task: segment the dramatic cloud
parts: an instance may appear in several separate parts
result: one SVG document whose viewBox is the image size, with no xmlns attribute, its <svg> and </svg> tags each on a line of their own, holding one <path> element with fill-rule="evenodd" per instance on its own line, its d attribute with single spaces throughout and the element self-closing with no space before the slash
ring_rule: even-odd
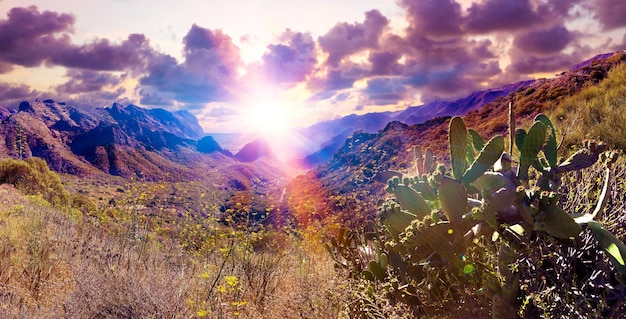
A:
<svg viewBox="0 0 626 319">
<path fill-rule="evenodd" d="M 51 63 L 68 67 L 92 70 L 108 71 L 138 69 L 143 69 L 144 63 L 145 55 L 152 55 L 152 50 L 147 39 L 141 34 L 131 34 L 127 39 L 118 45 L 111 44 L 107 39 L 102 39 L 86 45 L 80 46 L 69 46 L 58 51 L 51 59 Z"/>
<path fill-rule="evenodd" d="M 580 53 L 570 54 L 558 54 L 547 56 L 538 56 L 515 52 L 511 52 L 512 63 L 508 66 L 507 71 L 519 74 L 524 74 L 528 75 L 543 72 L 556 72 L 567 69 L 579 62 L 583 60 L 586 55 Z"/>
<path fill-rule="evenodd" d="M 326 34 L 320 37 L 318 41 L 321 47 L 328 55 L 327 64 L 333 67 L 338 65 L 345 57 L 359 52 L 365 49 L 378 47 L 378 41 L 383 31 L 389 23 L 389 20 L 385 17 L 377 10 L 372 10 L 365 13 L 366 17 L 364 22 L 351 24 L 347 23 L 340 23 L 336 25 Z"/>
<path fill-rule="evenodd" d="M 466 26 L 468 31 L 477 33 L 481 33 L 516 30 L 522 28 L 527 27 L 536 23 L 540 20 L 538 15 L 533 10 L 529 0 L 487 0 L 481 3 L 473 3 L 468 12 Z"/>
<path fill-rule="evenodd" d="M 70 44 L 68 33 L 72 32 L 72 28 L 75 18 L 71 15 L 67 14 L 63 14 L 47 11 L 40 13 L 35 6 L 26 8 L 13 8 L 8 13 L 8 19 L 4 20 L 0 20 L 0 62 L 5 62 L 3 67 L 0 67 L 0 71 L 8 72 L 9 67 L 5 64 L 8 63 L 31 67 L 40 65 L 47 59 Z"/>
<path fill-rule="evenodd" d="M 308 75 L 313 71 L 317 63 L 316 46 L 312 36 L 308 34 L 286 30 L 279 38 L 280 44 L 272 44 L 268 46 L 268 51 L 262 56 L 262 63 L 250 67 L 249 70 L 251 77 L 257 77 L 255 83 L 263 82 L 268 83 L 273 83 L 289 87 L 305 80 Z"/>
<path fill-rule="evenodd" d="M 592 0 L 592 8 L 595 8 L 595 14 L 594 16 L 599 22 L 602 26 L 604 30 L 609 30 L 617 28 L 626 26 L 626 2 L 622 0 Z"/>
<path fill-rule="evenodd" d="M 381 78 L 375 78 L 368 80 L 367 85 L 363 92 L 370 101 L 367 102 L 378 105 L 386 105 L 398 103 L 404 99 L 407 92 L 407 89 L 404 84 L 404 79 L 400 78 L 395 78 L 383 77 Z"/>
<path fill-rule="evenodd" d="M 328 72 L 319 76 L 312 78 L 308 83 L 308 87 L 313 90 L 318 92 L 321 91 L 335 91 L 352 87 L 355 81 L 364 78 L 370 74 L 370 72 L 356 63 L 348 62 L 343 64 L 341 69 L 336 69 L 328 70 Z M 315 99 L 326 97 L 327 98 L 333 95 L 333 92 L 322 92 L 322 94 L 318 94 Z"/>
<path fill-rule="evenodd" d="M 385 16 L 378 10 L 367 11 L 361 20 L 336 23 L 324 33 L 311 34 L 305 30 L 280 30 L 251 63 L 244 65 L 239 47 L 258 49 L 262 36 L 252 33 L 233 41 L 226 30 L 210 29 L 193 24 L 184 37 L 174 35 L 172 26 L 168 32 L 180 41 L 182 56 L 157 50 L 145 35 L 132 33 L 118 40 L 102 37 L 74 42 L 75 17 L 71 14 L 40 10 L 35 7 L 12 8 L 0 22 L 0 75 L 8 80 L 20 68 L 64 67 L 66 76 L 64 80 L 51 85 L 54 95 L 34 90 L 25 85 L 0 83 L 0 96 L 6 100 L 31 98 L 35 96 L 49 97 L 82 105 L 107 105 L 114 101 L 138 99 L 141 105 L 174 109 L 188 108 L 216 123 L 236 117 L 240 102 L 263 87 L 300 94 L 306 90 L 311 95 L 301 98 L 312 107 L 328 107 L 318 113 L 331 115 L 336 110 L 367 110 L 371 106 L 426 102 L 438 99 L 455 99 L 477 90 L 531 78 L 540 73 L 559 72 L 595 54 L 626 47 L 626 38 L 620 28 L 626 28 L 626 1 L 620 0 L 396 0 L 397 5 L 404 11 L 404 21 L 391 21 L 397 14 Z"/>
<path fill-rule="evenodd" d="M 181 102 L 192 108 L 200 108 L 206 103 L 216 101 L 225 101 L 233 98 L 232 90 L 237 86 L 236 81 L 238 77 L 237 69 L 243 66 L 240 56 L 239 48 L 233 44 L 231 38 L 219 30 L 213 31 L 194 24 L 183 40 L 184 46 L 184 61 L 180 64 L 171 56 L 161 54 L 152 58 L 147 67 L 148 75 L 141 78 L 140 83 L 143 89 L 139 91 L 141 98 L 141 103 L 169 100 L 172 104 L 176 101 Z"/>
<path fill-rule="evenodd" d="M 96 91 L 80 94 L 73 97 L 61 95 L 61 96 L 55 98 L 56 100 L 63 101 L 70 105 L 83 108 L 107 107 L 111 105 L 115 102 L 123 104 L 131 104 L 134 102 L 123 95 L 126 94 L 125 89 L 120 87 L 112 91 Z"/>
<path fill-rule="evenodd" d="M 397 62 L 402 56 L 401 52 L 387 51 L 380 52 L 373 52 L 369 55 L 368 59 L 371 65 L 371 71 L 372 75 L 391 75 L 400 74 L 402 66 Z"/>
<path fill-rule="evenodd" d="M 3 99 L 3 101 L 10 100 L 19 100 L 30 99 L 38 96 L 41 92 L 34 90 L 26 85 L 22 84 L 18 85 L 9 84 L 0 82 L 0 95 Z"/>
<path fill-rule="evenodd" d="M 461 32 L 461 7 L 456 1 L 452 0 L 422 1 L 424 0 L 401 0 L 400 5 L 407 9 L 407 18 L 410 24 L 409 34 L 420 34 L 426 36 L 433 36 L 437 37 L 442 36 L 459 35 Z"/>
<path fill-rule="evenodd" d="M 43 63 L 50 65 L 57 65 L 66 67 L 93 70 L 117 70 L 142 69 L 144 57 L 153 53 L 145 36 L 138 34 L 133 34 L 119 45 L 113 44 L 107 39 L 100 39 L 88 44 L 78 46 L 71 43 L 70 33 L 73 33 L 74 16 L 48 11 L 40 12 L 35 6 L 26 8 L 12 8 L 8 14 L 8 19 L 0 21 L 0 73 L 5 73 L 13 69 L 11 64 L 29 67 L 39 66 Z"/>
<path fill-rule="evenodd" d="M 549 29 L 537 30 L 519 34 L 515 39 L 514 46 L 525 52 L 535 54 L 549 54 L 558 53 L 566 47 L 575 36 L 563 26 L 556 26 Z"/>
<path fill-rule="evenodd" d="M 57 92 L 68 94 L 76 94 L 90 92 L 100 91 L 109 86 L 113 86 L 121 82 L 121 77 L 105 72 L 99 72 L 88 70 L 68 70 L 66 75 L 71 78 L 69 81 L 56 87 Z"/>
<path fill-rule="evenodd" d="M 489 40 L 479 41 L 458 37 L 438 41 L 421 38 L 422 43 L 413 46 L 406 60 L 403 74 L 407 78 L 406 83 L 412 87 L 418 89 L 422 92 L 422 100 L 445 99 L 461 96 L 481 88 L 481 83 L 488 82 L 500 71 L 498 59 L 492 50 L 493 43 Z"/>
</svg>

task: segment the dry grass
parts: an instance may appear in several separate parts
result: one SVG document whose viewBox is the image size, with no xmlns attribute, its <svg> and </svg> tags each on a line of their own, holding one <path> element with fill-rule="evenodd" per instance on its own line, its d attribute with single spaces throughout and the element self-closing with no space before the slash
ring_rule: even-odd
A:
<svg viewBox="0 0 626 319">
<path fill-rule="evenodd" d="M 0 317 L 19 318 L 67 317 L 72 318 L 191 318 L 195 317 L 218 318 L 337 318 L 345 308 L 346 293 L 330 259 L 309 233 L 292 234 L 276 231 L 266 231 L 250 234 L 242 230 L 220 233 L 214 250 L 205 250 L 203 254 L 191 253 L 183 249 L 181 243 L 156 234 L 149 229 L 136 233 L 132 232 L 128 221 L 122 219 L 103 224 L 93 217 L 74 218 L 51 207 L 41 197 L 23 196 L 11 186 L 0 185 L 0 220 Z"/>
</svg>

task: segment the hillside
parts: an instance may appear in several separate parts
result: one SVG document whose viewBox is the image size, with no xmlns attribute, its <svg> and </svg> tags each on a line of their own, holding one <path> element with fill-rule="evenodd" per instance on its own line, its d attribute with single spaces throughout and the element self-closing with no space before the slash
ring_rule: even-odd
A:
<svg viewBox="0 0 626 319">
<path fill-rule="evenodd" d="M 319 145 L 319 150 L 303 159 L 301 165 L 312 168 L 331 159 L 334 153 L 340 149 L 344 141 L 356 131 L 361 131 L 367 133 L 376 133 L 385 127 L 389 122 L 396 121 L 411 125 L 420 124 L 437 117 L 464 115 L 471 111 L 479 109 L 498 98 L 506 96 L 522 87 L 530 86 L 535 80 L 529 80 L 506 85 L 498 88 L 489 89 L 475 92 L 465 97 L 452 101 L 441 101 L 437 100 L 420 106 L 412 106 L 400 111 L 392 112 L 369 113 L 362 115 L 350 115 L 334 120 L 318 123 L 298 132 L 310 139 L 312 143 Z"/>
<path fill-rule="evenodd" d="M 24 158 L 32 156 L 44 158 L 55 171 L 70 174 L 84 176 L 97 176 L 103 173 L 125 177 L 136 175 L 148 179 L 158 179 L 168 174 L 173 178 L 190 178 L 195 175 L 194 169 L 214 165 L 218 162 L 228 161 L 228 155 L 217 145 L 207 148 L 207 140 L 197 141 L 204 136 L 196 118 L 186 111 L 171 112 L 161 109 L 145 109 L 132 105 L 124 106 L 114 103 L 111 107 L 88 110 L 78 109 L 61 102 L 38 99 L 32 102 L 25 101 L 20 104 L 18 110 L 2 109 L 2 127 L 0 131 L 0 155 Z"/>
<path fill-rule="evenodd" d="M 361 132 L 357 132 L 348 138 L 328 162 L 293 180 L 288 187 L 288 195 L 295 216 L 307 216 L 306 210 L 315 199 L 324 198 L 324 204 L 316 203 L 317 219 L 325 219 L 318 216 L 337 216 L 347 224 L 357 223 L 374 215 L 376 211 L 376 198 L 383 196 L 383 186 L 375 181 L 376 173 L 392 169 L 406 172 L 412 169 L 413 161 L 410 149 L 413 145 L 432 148 L 435 155 L 439 161 L 448 162 L 447 135 L 450 117 L 439 117 L 418 125 L 409 125 L 399 122 L 392 122 L 376 134 Z M 598 85 L 603 81 L 612 69 L 626 61 L 626 53 L 617 53 L 609 56 L 600 56 L 580 64 L 579 68 L 566 71 L 554 78 L 537 80 L 526 86 L 520 86 L 506 96 L 498 97 L 480 109 L 469 112 L 464 118 L 467 125 L 480 133 L 486 139 L 498 134 L 506 136 L 508 128 L 508 101 L 513 101 L 515 109 L 517 126 L 524 125 L 538 113 L 549 113 L 557 109 L 557 105 L 569 98 L 573 98 L 586 88 Z M 606 133 L 626 136 L 626 132 Z M 594 137 L 602 139 L 603 135 Z"/>
</svg>

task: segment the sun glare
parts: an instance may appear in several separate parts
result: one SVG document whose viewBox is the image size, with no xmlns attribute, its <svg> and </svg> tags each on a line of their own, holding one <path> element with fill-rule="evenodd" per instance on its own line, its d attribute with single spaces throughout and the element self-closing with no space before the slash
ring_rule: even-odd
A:
<svg viewBox="0 0 626 319">
<path fill-rule="evenodd" d="M 272 138 L 279 136 L 288 132 L 296 126 L 297 116 L 297 108 L 292 105 L 283 97 L 275 93 L 265 93 L 263 94 L 257 94 L 244 105 L 242 111 L 242 117 L 246 126 L 244 130 L 251 134 L 260 135 L 261 137 Z"/>
<path fill-rule="evenodd" d="M 250 133 L 268 136 L 279 135 L 288 132 L 292 127 L 292 123 L 293 119 L 288 108 L 278 103 L 269 101 L 265 101 L 260 103 L 248 106 L 244 116 L 249 126 L 245 129 L 250 131 Z"/>
<path fill-rule="evenodd" d="M 299 122 L 303 119 L 302 109 L 297 107 L 295 99 L 291 98 L 286 92 L 274 92 L 267 90 L 260 94 L 256 94 L 247 101 L 241 108 L 241 122 L 244 126 L 242 131 L 257 138 L 261 138 L 268 142 L 276 158 L 282 161 L 287 161 L 304 157 L 306 152 L 310 151 L 311 146 L 309 141 L 305 139 L 294 129 L 303 125 Z"/>
</svg>

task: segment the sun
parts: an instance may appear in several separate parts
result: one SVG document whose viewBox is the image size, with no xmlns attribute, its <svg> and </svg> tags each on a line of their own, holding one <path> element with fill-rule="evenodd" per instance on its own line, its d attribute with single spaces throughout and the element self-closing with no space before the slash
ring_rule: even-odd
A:
<svg viewBox="0 0 626 319">
<path fill-rule="evenodd" d="M 291 104 L 286 100 L 275 94 L 258 94 L 247 102 L 242 108 L 242 112 L 243 122 L 245 126 L 244 131 L 251 134 L 259 135 L 263 137 L 278 137 L 289 132 L 297 126 L 296 122 L 299 115 L 295 106 Z"/>
<path fill-rule="evenodd" d="M 289 108 L 279 103 L 268 101 L 264 101 L 264 102 L 248 106 L 244 114 L 245 122 L 247 125 L 246 130 L 250 133 L 267 136 L 278 135 L 288 132 L 293 128 L 293 116 Z"/>
</svg>

